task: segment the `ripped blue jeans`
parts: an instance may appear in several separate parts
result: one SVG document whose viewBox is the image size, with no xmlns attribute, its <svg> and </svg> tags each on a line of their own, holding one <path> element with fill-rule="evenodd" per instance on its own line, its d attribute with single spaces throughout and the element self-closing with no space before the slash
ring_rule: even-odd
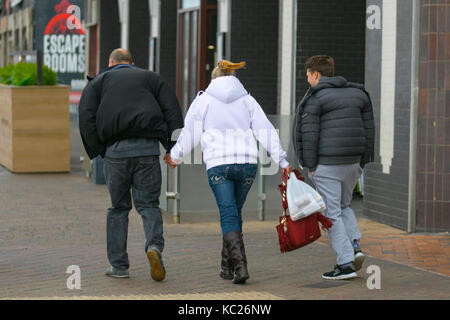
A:
<svg viewBox="0 0 450 320">
<path fill-rule="evenodd" d="M 248 193 L 255 179 L 257 168 L 257 164 L 229 164 L 211 168 L 207 172 L 210 187 L 213 191 L 220 214 L 220 221 L 222 232 L 222 236 L 232 231 L 242 231 L 242 208 L 245 202 Z"/>
</svg>

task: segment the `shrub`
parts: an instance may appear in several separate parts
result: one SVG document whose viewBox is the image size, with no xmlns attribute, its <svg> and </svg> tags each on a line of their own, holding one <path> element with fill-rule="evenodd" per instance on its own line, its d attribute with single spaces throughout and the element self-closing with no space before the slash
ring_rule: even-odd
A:
<svg viewBox="0 0 450 320">
<path fill-rule="evenodd" d="M 19 86 L 33 86 L 37 85 L 37 65 L 28 63 L 17 63 L 16 65 L 10 64 L 0 69 L 0 83 L 8 85 Z M 57 74 L 51 69 L 44 65 L 42 69 L 42 85 L 56 85 L 57 81 Z"/>
</svg>

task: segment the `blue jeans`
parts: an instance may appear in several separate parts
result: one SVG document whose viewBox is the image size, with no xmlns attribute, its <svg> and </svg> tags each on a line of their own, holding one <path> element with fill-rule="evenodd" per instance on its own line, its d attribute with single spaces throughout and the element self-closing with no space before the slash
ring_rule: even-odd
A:
<svg viewBox="0 0 450 320">
<path fill-rule="evenodd" d="M 257 168 L 257 164 L 229 164 L 211 168 L 207 172 L 209 184 L 214 194 L 220 213 L 220 221 L 223 235 L 233 231 L 242 231 L 242 208 L 245 202 L 248 193 L 255 179 Z"/>
<path fill-rule="evenodd" d="M 104 171 L 106 183 L 111 197 L 112 206 L 107 210 L 107 253 L 110 264 L 117 269 L 129 269 L 129 262 L 127 252 L 128 220 L 129 211 L 132 209 L 132 197 L 136 209 L 142 218 L 144 230 L 146 238 L 145 251 L 151 246 L 155 246 L 162 252 L 164 246 L 162 213 L 159 207 L 159 198 L 161 190 L 161 181 L 162 181 L 159 156 L 145 156 L 147 157 L 123 158 L 111 158 L 105 157 L 104 162 L 105 162 Z"/>
</svg>

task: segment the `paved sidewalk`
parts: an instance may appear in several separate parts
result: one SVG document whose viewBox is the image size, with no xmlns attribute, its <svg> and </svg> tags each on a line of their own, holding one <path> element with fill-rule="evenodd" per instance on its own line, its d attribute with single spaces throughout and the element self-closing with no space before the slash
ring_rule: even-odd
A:
<svg viewBox="0 0 450 320">
<path fill-rule="evenodd" d="M 434 234 L 409 234 L 403 231 L 365 218 L 359 217 L 358 221 L 363 237 L 361 243 L 361 247 L 364 252 L 372 257 L 403 264 L 416 268 L 433 272 L 450 277 L 450 236 L 448 233 Z M 329 244 L 329 239 L 326 234 L 318 241 Z"/>
<path fill-rule="evenodd" d="M 94 185 L 80 172 L 69 174 L 31 174 L 15 175 L 0 167 L 0 299 L 186 299 L 412 299 L 449 299 L 450 281 L 448 274 L 448 254 L 449 236 L 407 235 L 398 230 L 374 223 L 360 218 L 361 228 L 366 236 L 362 245 L 369 255 L 358 278 L 348 281 L 326 281 L 320 278 L 322 273 L 330 270 L 335 263 L 335 256 L 324 235 L 321 241 L 287 254 L 280 254 L 278 245 L 274 219 L 260 223 L 253 214 L 245 214 L 244 235 L 249 264 L 250 278 L 245 286 L 234 285 L 218 276 L 221 241 L 217 214 L 191 214 L 182 216 L 182 224 L 173 224 L 171 215 L 164 214 L 166 244 L 164 256 L 168 277 L 162 282 L 155 282 L 151 280 L 144 250 L 144 235 L 140 218 L 134 210 L 130 214 L 129 238 L 128 242 L 131 271 L 131 279 L 112 279 L 103 275 L 108 264 L 106 259 L 105 212 L 110 200 L 105 185 Z M 81 269 L 81 290 L 69 290 L 66 285 L 67 277 L 66 270 L 69 265 L 78 265 Z M 370 264 L 381 268 L 381 290 L 368 290 L 366 283 L 370 275 L 365 272 Z M 409 250 L 413 238 L 423 260 L 411 254 L 403 254 L 401 242 Z M 439 263 L 433 271 L 423 270 L 431 256 Z M 436 238 L 446 255 L 446 261 L 441 252 L 438 257 Z M 407 261 L 396 261 L 398 257 L 409 257 Z M 390 241 L 393 249 L 387 252 Z M 426 245 L 430 238 L 434 245 Z"/>
</svg>

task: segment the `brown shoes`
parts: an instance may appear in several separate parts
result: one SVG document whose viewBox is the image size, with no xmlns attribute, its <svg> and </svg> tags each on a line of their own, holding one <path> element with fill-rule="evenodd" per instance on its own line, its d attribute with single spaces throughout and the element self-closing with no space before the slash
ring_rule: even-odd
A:
<svg viewBox="0 0 450 320">
<path fill-rule="evenodd" d="M 148 249 L 147 253 L 147 257 L 149 261 L 151 269 L 151 276 L 153 280 L 157 281 L 161 281 L 165 279 L 166 272 L 165 269 L 159 249 L 155 247 L 152 247 Z"/>
</svg>

